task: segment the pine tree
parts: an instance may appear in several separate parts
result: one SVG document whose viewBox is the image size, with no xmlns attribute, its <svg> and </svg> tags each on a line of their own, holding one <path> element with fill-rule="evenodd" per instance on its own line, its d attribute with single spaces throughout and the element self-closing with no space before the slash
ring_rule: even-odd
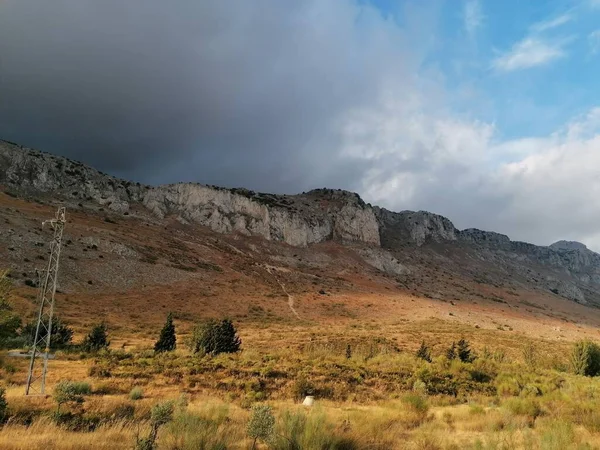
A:
<svg viewBox="0 0 600 450">
<path fill-rule="evenodd" d="M 197 325 L 194 331 L 192 341 L 192 351 L 197 352 L 203 352 L 207 354 L 232 353 L 239 351 L 241 343 L 240 339 L 237 335 L 235 328 L 229 319 L 225 319 L 220 322 L 213 320 Z"/>
<path fill-rule="evenodd" d="M 426 342 L 422 341 L 421 345 L 416 354 L 416 357 L 423 360 L 427 362 L 431 362 L 432 361 L 431 357 L 431 353 L 429 347 L 424 343 Z"/>
<path fill-rule="evenodd" d="M 448 360 L 454 360 L 456 357 L 457 356 L 456 351 L 456 343 L 454 342 L 452 342 L 452 344 L 448 349 L 446 352 L 446 356 Z"/>
<path fill-rule="evenodd" d="M 86 337 L 83 343 L 83 346 L 86 351 L 91 352 L 99 351 L 100 349 L 108 347 L 110 343 L 107 337 L 107 329 L 105 323 L 100 323 L 102 324 L 95 325 L 90 332 Z"/>
<path fill-rule="evenodd" d="M 173 317 L 172 313 L 169 313 L 165 324 L 160 333 L 159 340 L 155 343 L 154 350 L 157 352 L 164 352 L 171 351 L 175 350 L 176 346 L 176 340 L 175 327 L 173 323 Z"/>
<path fill-rule="evenodd" d="M 462 362 L 469 363 L 473 362 L 475 360 L 475 356 L 473 355 L 469 345 L 468 341 L 461 337 L 457 344 L 457 353 L 458 357 Z"/>
</svg>

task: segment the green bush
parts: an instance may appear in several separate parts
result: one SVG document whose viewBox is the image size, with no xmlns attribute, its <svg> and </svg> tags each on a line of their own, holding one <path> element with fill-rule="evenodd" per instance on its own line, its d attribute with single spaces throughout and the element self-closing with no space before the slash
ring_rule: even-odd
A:
<svg viewBox="0 0 600 450">
<path fill-rule="evenodd" d="M 271 407 L 266 405 L 255 405 L 252 409 L 251 417 L 247 427 L 247 433 L 249 437 L 253 439 L 252 449 L 255 450 L 257 441 L 260 440 L 266 443 L 270 442 L 274 435 L 275 418 Z"/>
<path fill-rule="evenodd" d="M 308 416 L 301 412 L 284 412 L 276 429 L 276 438 L 271 441 L 269 448 L 272 450 L 289 450 L 308 449 L 331 450 L 355 450 L 359 448 L 358 444 L 352 437 L 341 436 L 337 435 L 335 428 L 327 421 L 325 415 L 321 412 L 316 410 Z"/>
<path fill-rule="evenodd" d="M 143 392 L 141 388 L 137 387 L 136 387 L 132 389 L 129 395 L 129 398 L 132 400 L 139 400 L 143 398 Z"/>
<path fill-rule="evenodd" d="M 165 324 L 160 333 L 159 340 L 155 343 L 154 350 L 157 352 L 166 352 L 175 350 L 176 346 L 176 340 L 175 327 L 173 323 L 173 317 L 172 313 L 169 313 Z"/>
<path fill-rule="evenodd" d="M 151 425 L 151 430 L 149 434 L 146 438 L 137 438 L 135 446 L 136 450 L 154 450 L 156 447 L 156 439 L 158 434 L 159 428 L 173 420 L 174 406 L 174 401 L 169 401 L 157 404 L 151 409 L 150 419 Z"/>
<path fill-rule="evenodd" d="M 104 348 L 108 348 L 109 344 L 106 325 L 103 323 L 94 326 L 90 332 L 84 340 L 83 345 L 84 350 L 88 352 L 96 352 Z"/>
<path fill-rule="evenodd" d="M 575 343 L 573 346 L 570 358 L 570 362 L 573 372 L 578 375 L 592 376 L 596 376 L 600 374 L 600 346 L 593 342 L 588 340 L 583 340 Z"/>
<path fill-rule="evenodd" d="M 206 354 L 235 353 L 240 351 L 241 341 L 233 324 L 230 319 L 225 319 L 220 322 L 213 320 L 198 325 L 194 328 L 191 344 L 191 348 L 194 353 L 202 352 Z"/>
<path fill-rule="evenodd" d="M 54 398 L 57 403 L 57 410 L 59 413 L 61 405 L 72 402 L 77 403 L 83 403 L 83 396 L 91 394 L 92 390 L 89 383 L 83 382 L 66 381 L 66 380 L 58 383 L 55 388 L 53 394 Z"/>
</svg>

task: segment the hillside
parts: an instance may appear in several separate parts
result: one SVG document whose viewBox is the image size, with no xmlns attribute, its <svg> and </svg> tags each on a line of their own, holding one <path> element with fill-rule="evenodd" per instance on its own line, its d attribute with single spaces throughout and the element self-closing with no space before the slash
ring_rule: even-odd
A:
<svg viewBox="0 0 600 450">
<path fill-rule="evenodd" d="M 75 344 L 100 320 L 108 326 L 111 351 L 98 354 L 82 352 L 80 346 L 61 352 L 49 363 L 48 384 L 51 393 L 59 381 L 74 380 L 92 385 L 82 404 L 66 405 L 60 417 L 52 398 L 22 397 L 28 361 L 0 352 L 0 381 L 6 390 L 11 419 L 0 431 L 0 448 L 26 449 L 50 443 L 58 449 L 130 448 L 141 428 L 147 432 L 149 408 L 166 399 L 189 402 L 178 409 L 173 427 L 162 430 L 159 448 L 250 448 L 246 430 L 252 404 L 266 401 L 276 412 L 278 427 L 284 427 L 289 411 L 323 426 L 317 434 L 352 440 L 354 446 L 303 446 L 307 448 L 406 448 L 481 448 L 481 442 L 519 442 L 510 448 L 541 448 L 549 433 L 567 443 L 597 442 L 597 380 L 568 373 L 571 343 L 583 338 L 597 339 L 600 322 L 600 256 L 579 243 L 560 241 L 547 248 L 510 240 L 506 235 L 473 229 L 457 230 L 449 219 L 425 211 L 392 212 L 366 203 L 355 193 L 322 188 L 296 195 L 277 195 L 191 184 L 151 187 L 120 180 L 73 161 L 0 141 L 0 269 L 8 266 L 15 290 L 10 298 L 14 309 L 25 321 L 33 318 L 36 305 L 36 271 L 47 264 L 50 230 L 40 225 L 62 204 L 68 208 L 55 311 L 75 332 Z M 231 317 L 242 339 L 242 351 L 233 355 L 199 355 L 190 353 L 186 344 L 195 321 Z M 168 312 L 174 312 L 178 348 L 169 354 L 155 354 L 151 349 Z M 447 350 L 463 337 L 471 344 L 476 361 L 448 360 Z M 310 412 L 297 404 L 309 391 L 315 394 L 320 408 Z M 198 447 L 196 438 L 204 432 L 228 446 Z M 422 342 L 431 353 L 430 363 L 413 356 Z M 574 427 L 563 433 L 554 420 Z M 142 399 L 131 397 L 137 389 Z"/>
</svg>

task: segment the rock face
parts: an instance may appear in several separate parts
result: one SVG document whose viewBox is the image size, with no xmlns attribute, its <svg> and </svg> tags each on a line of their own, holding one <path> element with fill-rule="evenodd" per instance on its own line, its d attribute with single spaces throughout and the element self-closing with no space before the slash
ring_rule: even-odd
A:
<svg viewBox="0 0 600 450">
<path fill-rule="evenodd" d="M 21 147 L 15 144 L 0 140 L 0 183 L 23 193 L 32 195 L 49 194 L 73 201 L 82 200 L 90 200 L 117 212 L 128 212 L 130 202 L 139 201 L 148 188 L 137 183 L 133 183 L 115 178 L 104 174 L 81 163 L 64 158 Z"/>
<path fill-rule="evenodd" d="M 303 246 L 328 240 L 357 241 L 372 245 L 379 246 L 379 228 L 373 209 L 364 203 L 357 194 L 339 190 L 321 189 L 294 196 L 260 194 L 244 189 L 227 189 L 186 183 L 154 187 L 150 187 L 132 183 L 106 175 L 80 163 L 29 149 L 4 141 L 0 141 L 0 183 L 21 193 L 34 195 L 47 194 L 64 199 L 76 204 L 81 200 L 91 201 L 121 213 L 127 212 L 132 203 L 140 203 L 159 218 L 174 215 L 186 221 L 206 226 L 219 233 L 237 232 L 248 235 L 254 235 L 296 246 Z"/>
<path fill-rule="evenodd" d="M 375 207 L 375 211 L 380 224 L 380 233 L 382 245 L 387 247 L 402 246 L 402 244 L 410 243 L 421 246 L 427 242 L 434 242 L 455 241 L 457 238 L 457 230 L 449 219 L 439 215 L 423 211 L 416 212 L 412 211 L 392 212 L 383 208 Z"/>
<path fill-rule="evenodd" d="M 568 241 L 562 240 L 549 245 L 554 250 L 560 251 L 563 250 L 580 250 L 582 251 L 587 250 L 587 246 L 579 242 L 573 241 Z"/>
<path fill-rule="evenodd" d="M 365 204 L 357 194 L 341 190 L 319 189 L 296 195 L 280 195 L 257 193 L 244 189 L 230 189 L 187 183 L 152 187 L 117 179 L 77 162 L 29 149 L 0 140 L 0 184 L 9 192 L 36 198 L 42 196 L 51 197 L 65 203 L 71 208 L 86 208 L 98 205 L 118 213 L 128 213 L 131 207 L 157 220 L 172 217 L 184 222 L 201 225 L 219 233 L 237 233 L 285 243 L 294 246 L 304 246 L 329 240 L 357 243 L 357 251 L 368 264 L 392 276 L 399 277 L 412 273 L 412 264 L 421 264 L 423 254 L 431 252 L 431 265 L 441 269 L 452 267 L 480 280 L 492 280 L 494 270 L 499 274 L 493 282 L 501 284 L 500 278 L 517 279 L 543 290 L 582 303 L 590 301 L 600 306 L 600 255 L 575 242 L 560 241 L 548 247 L 513 241 L 503 234 L 473 229 L 457 230 L 449 219 L 424 211 L 407 211 L 395 212 Z M 125 254 L 127 250 L 110 245 L 113 250 Z"/>
<path fill-rule="evenodd" d="M 195 184 L 176 184 L 167 186 L 161 186 L 147 191 L 143 199 L 144 206 L 161 218 L 173 213 L 190 222 L 201 224 L 221 233 L 239 232 L 243 234 L 260 236 L 270 240 L 282 241 L 292 246 L 303 246 L 328 240 L 357 241 L 379 246 L 379 227 L 372 208 L 368 206 L 354 193 L 324 189 L 293 196 L 279 196 L 267 194 L 258 194 L 243 189 L 233 190 L 222 189 Z"/>
</svg>

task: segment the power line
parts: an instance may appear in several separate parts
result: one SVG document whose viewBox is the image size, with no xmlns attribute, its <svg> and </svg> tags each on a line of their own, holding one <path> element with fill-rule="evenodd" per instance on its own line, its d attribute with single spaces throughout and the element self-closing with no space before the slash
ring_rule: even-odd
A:
<svg viewBox="0 0 600 450">
<path fill-rule="evenodd" d="M 50 348 L 53 314 L 61 248 L 64 228 L 66 221 L 66 207 L 59 207 L 54 219 L 43 222 L 43 227 L 47 222 L 54 229 L 53 237 L 50 246 L 50 257 L 45 273 L 41 273 L 38 298 L 39 304 L 39 310 L 35 336 L 33 343 L 25 395 L 40 394 L 45 394 L 45 384 Z"/>
</svg>

